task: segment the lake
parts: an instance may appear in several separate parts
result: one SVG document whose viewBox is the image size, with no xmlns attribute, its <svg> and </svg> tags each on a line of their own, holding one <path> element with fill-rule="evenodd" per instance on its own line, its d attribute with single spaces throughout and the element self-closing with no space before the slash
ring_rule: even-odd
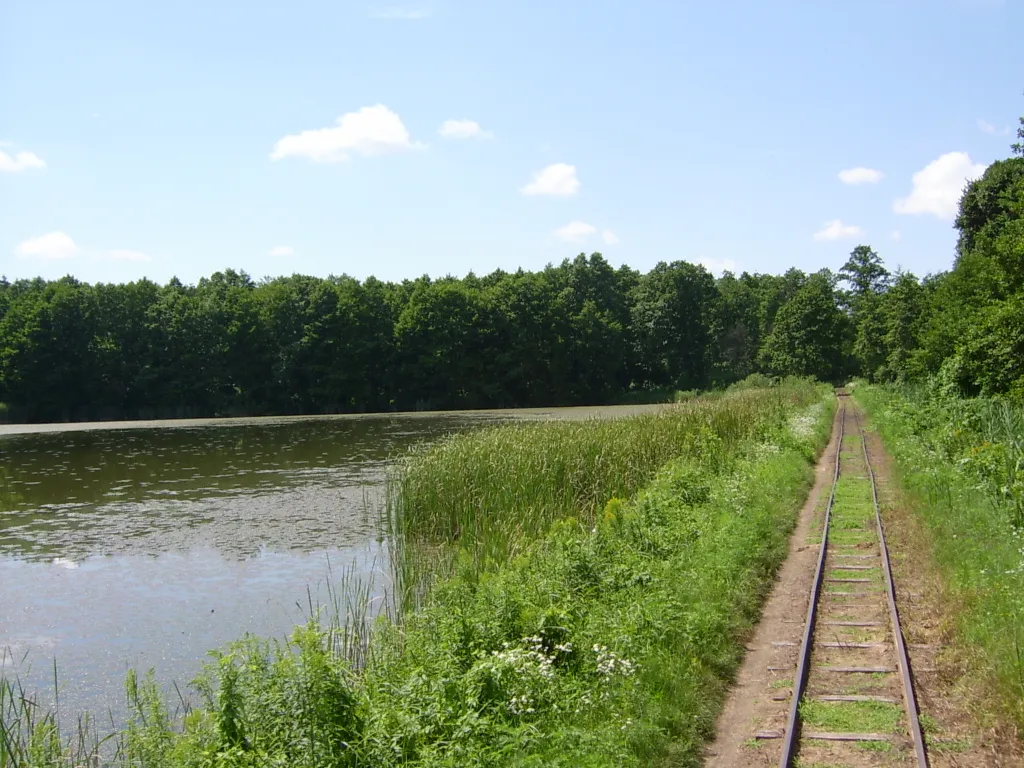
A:
<svg viewBox="0 0 1024 768">
<path fill-rule="evenodd" d="M 310 607 L 329 603 L 328 586 L 346 568 L 373 584 L 378 595 L 388 588 L 388 542 L 378 523 L 383 484 L 390 461 L 414 445 L 477 427 L 518 419 L 617 417 L 658 408 L 654 406 L 605 407 L 346 416 L 0 426 L 0 673 L 18 678 L 44 702 L 52 701 L 55 661 L 60 685 L 60 711 L 66 716 L 85 710 L 117 718 L 123 711 L 123 682 L 127 670 L 155 668 L 161 683 L 177 682 L 182 688 L 196 675 L 207 652 L 247 633 L 281 638 L 310 615 Z"/>
</svg>

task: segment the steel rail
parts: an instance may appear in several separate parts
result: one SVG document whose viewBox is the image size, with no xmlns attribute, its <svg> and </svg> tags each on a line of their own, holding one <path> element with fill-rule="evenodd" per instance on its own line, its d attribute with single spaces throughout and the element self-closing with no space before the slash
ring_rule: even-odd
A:
<svg viewBox="0 0 1024 768">
<path fill-rule="evenodd" d="M 875 475 L 871 465 L 864 433 L 858 413 L 854 410 L 854 416 L 861 439 L 864 457 L 871 483 L 872 496 L 882 559 L 882 564 L 891 623 L 897 654 L 897 660 L 902 680 L 905 704 L 918 768 L 927 768 L 929 764 L 917 705 L 910 665 L 895 598 L 895 588 L 878 499 Z"/>
<path fill-rule="evenodd" d="M 823 575 L 828 543 L 829 524 L 840 473 L 840 458 L 845 431 L 845 405 L 842 401 L 843 394 L 836 394 L 840 399 L 839 421 L 840 427 L 835 453 L 833 482 L 825 511 L 822 532 L 822 538 L 808 610 L 805 628 L 795 674 L 791 704 L 787 722 L 781 756 L 779 764 L 780 768 L 789 768 L 795 752 L 799 722 L 799 705 L 805 689 L 809 670 L 809 663 L 819 595 L 823 581 Z"/>
<path fill-rule="evenodd" d="M 839 410 L 840 428 L 835 458 L 833 482 L 825 512 L 820 550 L 796 672 L 790 709 L 778 768 L 791 768 L 796 752 L 800 727 L 799 708 L 806 688 L 813 637 L 828 545 L 829 524 L 841 470 L 841 455 L 845 429 L 846 405 L 842 403 Z M 897 658 L 897 667 L 902 679 L 904 703 L 915 754 L 917 768 L 928 768 L 929 764 L 917 706 L 907 648 L 902 632 L 895 596 L 895 588 L 878 498 L 876 477 L 872 467 L 859 415 L 855 409 L 852 414 L 861 440 L 865 464 L 870 481 L 884 582 Z M 836 393 L 842 399 L 847 393 Z"/>
</svg>

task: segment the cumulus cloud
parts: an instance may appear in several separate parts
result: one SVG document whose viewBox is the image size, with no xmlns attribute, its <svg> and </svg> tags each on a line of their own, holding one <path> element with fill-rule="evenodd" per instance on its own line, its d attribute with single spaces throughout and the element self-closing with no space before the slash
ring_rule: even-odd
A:
<svg viewBox="0 0 1024 768">
<path fill-rule="evenodd" d="M 605 244 L 612 246 L 619 244 L 620 240 L 614 233 L 609 230 L 605 230 L 602 234 L 602 238 Z"/>
<path fill-rule="evenodd" d="M 596 232 L 596 227 L 585 222 L 577 220 L 575 220 L 554 231 L 555 237 L 565 242 L 578 243 L 583 241 Z"/>
<path fill-rule="evenodd" d="M 522 195 L 530 195 L 573 196 L 578 192 L 580 185 L 574 166 L 563 163 L 557 163 L 548 166 L 542 170 L 534 174 L 533 181 L 521 188 Z"/>
<path fill-rule="evenodd" d="M 380 9 L 372 12 L 371 17 L 379 19 L 388 20 L 411 21 L 424 19 L 430 17 L 433 13 L 431 9 L 427 8 L 399 7 L 389 7 Z"/>
<path fill-rule="evenodd" d="M 479 124 L 473 120 L 446 120 L 441 126 L 438 131 L 439 135 L 445 138 L 462 139 L 479 138 L 477 139 L 490 138 L 494 135 L 489 131 L 483 130 Z"/>
<path fill-rule="evenodd" d="M 959 200 L 967 183 L 978 178 L 984 173 L 986 165 L 978 163 L 973 163 L 966 152 L 950 152 L 940 156 L 912 176 L 913 189 L 908 196 L 894 201 L 893 210 L 898 214 L 930 214 L 940 218 L 950 220 L 955 217 Z"/>
<path fill-rule="evenodd" d="M 152 258 L 147 254 L 138 250 L 126 249 L 116 249 L 106 250 L 91 248 L 80 248 L 71 237 L 61 231 L 57 231 L 25 240 L 16 247 L 14 252 L 18 258 L 45 261 L 67 260 L 82 253 L 90 262 L 104 261 L 117 262 L 149 262 Z"/>
<path fill-rule="evenodd" d="M 122 249 L 117 249 L 106 252 L 105 256 L 106 260 L 122 262 L 148 262 L 152 258 L 147 254 L 136 250 Z"/>
<path fill-rule="evenodd" d="M 832 241 L 842 239 L 856 237 L 865 233 L 859 226 L 843 224 L 842 220 L 836 219 L 824 224 L 822 228 L 813 234 L 813 239 L 817 241 Z"/>
<path fill-rule="evenodd" d="M 79 251 L 78 247 L 71 238 L 63 232 L 57 231 L 23 241 L 15 249 L 15 254 L 20 258 L 46 260 L 59 260 L 71 258 Z"/>
<path fill-rule="evenodd" d="M 289 157 L 304 157 L 316 162 L 343 162 L 349 160 L 352 153 L 371 156 L 411 150 L 419 146 L 411 141 L 409 133 L 397 114 L 382 104 L 378 104 L 345 114 L 337 119 L 337 126 L 311 130 L 285 136 L 278 140 L 270 156 L 272 160 L 279 160 Z"/>
<path fill-rule="evenodd" d="M 864 167 L 857 167 L 843 170 L 838 173 L 838 177 L 844 184 L 855 185 L 877 183 L 882 179 L 884 175 L 881 171 Z"/>
<path fill-rule="evenodd" d="M 15 173 L 30 169 L 37 169 L 44 168 L 46 165 L 42 159 L 32 152 L 18 152 L 12 155 L 4 151 L 0 150 L 0 172 L 6 172 Z"/>
<path fill-rule="evenodd" d="M 285 245 L 273 247 L 267 254 L 273 257 L 285 257 L 294 255 L 295 252 L 293 247 Z"/>
</svg>

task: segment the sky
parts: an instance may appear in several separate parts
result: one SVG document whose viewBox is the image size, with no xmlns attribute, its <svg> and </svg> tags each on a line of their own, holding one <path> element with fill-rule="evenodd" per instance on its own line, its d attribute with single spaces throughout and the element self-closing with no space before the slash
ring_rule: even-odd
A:
<svg viewBox="0 0 1024 768">
<path fill-rule="evenodd" d="M 1024 104 L 1024 2 L 1017 0 L 730 1 L 638 0 L 401 0 L 177 1 L 0 0 L 0 272 L 9 278 L 74 276 L 88 282 L 178 278 L 188 283 L 230 266 L 261 278 L 297 273 L 394 279 L 542 268 L 585 251 L 646 272 L 660 261 L 687 260 L 720 272 L 838 269 L 857 244 L 872 245 L 888 265 L 923 275 L 950 268 L 954 254 L 956 202 L 965 183 L 1009 151 Z"/>
</svg>

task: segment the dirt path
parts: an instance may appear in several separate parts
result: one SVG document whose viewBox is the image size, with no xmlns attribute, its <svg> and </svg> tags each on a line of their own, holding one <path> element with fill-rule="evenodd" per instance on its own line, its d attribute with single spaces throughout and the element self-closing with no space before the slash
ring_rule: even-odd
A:
<svg viewBox="0 0 1024 768">
<path fill-rule="evenodd" d="M 945 651 L 953 619 L 951 607 L 944 599 L 941 583 L 930 560 L 928 539 L 895 480 L 892 464 L 878 436 L 865 423 L 865 437 L 877 479 L 880 503 L 892 560 L 898 605 L 909 651 L 932 768 L 1011 768 L 1024 765 L 1018 734 L 982 722 L 982 718 L 969 705 L 980 697 L 965 681 L 963 660 Z M 706 750 L 706 765 L 712 768 L 742 768 L 778 765 L 782 739 L 754 740 L 755 732 L 784 729 L 788 712 L 790 687 L 814 575 L 823 512 L 832 480 L 832 469 L 838 447 L 838 413 L 831 441 L 818 462 L 815 481 L 790 540 L 789 555 L 779 574 L 742 666 L 718 722 L 716 737 Z M 895 755 L 856 754 L 856 766 L 892 764 Z M 823 755 L 808 753 L 800 765 L 845 768 L 852 762 L 814 762 Z"/>
<path fill-rule="evenodd" d="M 794 667 L 798 652 L 819 550 L 807 541 L 816 528 L 820 531 L 821 517 L 833 478 L 833 467 L 838 446 L 838 411 L 831 438 L 816 467 L 814 484 L 800 513 L 797 525 L 790 539 L 789 554 L 779 573 L 754 636 L 747 644 L 748 652 L 717 724 L 716 738 L 706 750 L 708 768 L 739 768 L 774 765 L 778 762 L 780 742 L 755 742 L 753 736 L 758 729 L 783 729 L 787 717 L 789 697 L 785 696 L 792 679 L 792 670 L 774 671 L 772 667 Z M 773 646 L 773 642 L 794 642 L 795 646 Z"/>
</svg>

